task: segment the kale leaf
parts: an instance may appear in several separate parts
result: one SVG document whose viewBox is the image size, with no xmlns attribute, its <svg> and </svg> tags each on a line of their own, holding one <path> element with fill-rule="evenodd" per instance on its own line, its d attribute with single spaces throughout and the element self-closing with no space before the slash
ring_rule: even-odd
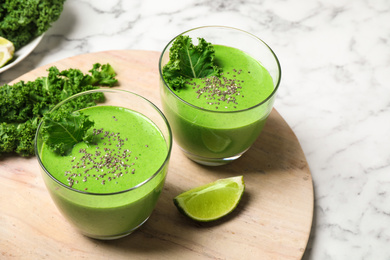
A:
<svg viewBox="0 0 390 260">
<path fill-rule="evenodd" d="M 163 77 L 169 86 L 174 89 L 179 89 L 185 86 L 186 79 L 193 78 L 204 78 L 210 76 L 219 76 L 221 70 L 218 66 L 214 64 L 215 52 L 213 45 L 202 38 L 198 38 L 198 45 L 196 46 L 192 43 L 192 39 L 188 36 L 180 35 L 174 41 L 169 51 L 169 61 L 163 68 Z"/>
<path fill-rule="evenodd" d="M 35 135 L 38 125 L 38 118 L 24 122 L 23 123 L 15 124 L 0 123 L 0 153 L 12 153 L 14 152 L 22 156 L 31 156 L 34 152 L 34 139 Z"/>
<path fill-rule="evenodd" d="M 80 112 L 76 111 L 71 113 L 66 109 L 61 109 L 52 113 L 48 113 L 44 115 L 43 119 L 42 130 L 42 137 L 45 142 L 52 150 L 60 155 L 65 155 L 69 153 L 72 149 L 74 145 L 80 142 L 84 141 L 88 142 L 92 142 L 93 138 L 93 134 L 87 131 L 94 125 L 93 121 L 89 120 L 88 116 Z"/>
<path fill-rule="evenodd" d="M 58 19 L 62 11 L 65 0 L 5 0 L 0 2 L 0 36 L 12 41 L 16 50 L 17 50 L 27 44 L 36 37 L 39 36 L 49 29 L 52 23 Z"/>
<path fill-rule="evenodd" d="M 77 69 L 71 69 L 60 71 L 55 67 L 48 68 L 48 76 L 38 78 L 34 81 L 27 82 L 21 81 L 11 85 L 6 84 L 0 87 L 0 155 L 3 153 L 16 153 L 22 156 L 30 156 L 35 154 L 34 149 L 34 138 L 39 123 L 45 114 L 61 101 L 75 94 L 89 90 L 96 89 L 101 85 L 111 87 L 117 83 L 116 75 L 113 69 L 109 64 L 103 65 L 96 63 L 90 71 L 90 74 L 85 74 Z M 69 103 L 73 109 L 69 108 L 69 112 L 94 105 L 98 102 L 102 102 L 105 96 L 101 93 L 95 93 L 92 95 L 87 95 L 77 99 Z"/>
</svg>

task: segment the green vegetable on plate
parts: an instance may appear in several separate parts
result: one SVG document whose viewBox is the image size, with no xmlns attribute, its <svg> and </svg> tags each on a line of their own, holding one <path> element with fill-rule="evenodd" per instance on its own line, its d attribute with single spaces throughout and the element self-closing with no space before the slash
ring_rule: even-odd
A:
<svg viewBox="0 0 390 260">
<path fill-rule="evenodd" d="M 35 38 L 41 35 L 49 29 L 54 21 L 55 21 L 59 18 L 62 11 L 65 0 L 2 0 L 0 3 L 0 36 L 6 38 L 14 44 L 16 51 L 28 43 Z"/>
</svg>

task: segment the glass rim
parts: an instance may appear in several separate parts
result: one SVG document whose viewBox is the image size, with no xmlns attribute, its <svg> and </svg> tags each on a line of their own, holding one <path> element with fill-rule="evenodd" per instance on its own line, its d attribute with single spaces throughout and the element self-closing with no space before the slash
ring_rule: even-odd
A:
<svg viewBox="0 0 390 260">
<path fill-rule="evenodd" d="M 123 190 L 115 192 L 103 193 L 89 192 L 80 190 L 70 187 L 56 179 L 46 168 L 43 163 L 40 155 L 38 151 L 38 147 L 37 143 L 39 131 L 43 123 L 43 119 L 39 124 L 35 135 L 34 142 L 34 147 L 35 153 L 41 168 L 44 170 L 45 174 L 57 183 L 68 190 L 79 193 L 87 195 L 101 196 L 114 195 L 125 193 L 130 191 L 135 190 L 143 186 L 159 175 L 162 170 L 168 163 L 172 149 L 172 133 L 171 128 L 165 116 L 159 108 L 153 103 L 149 100 L 142 96 L 136 93 L 130 91 L 119 89 L 110 89 L 103 88 L 97 89 L 84 91 L 73 95 L 60 102 L 51 109 L 48 113 L 50 113 L 68 101 L 83 95 L 99 92 L 121 92 L 131 94 L 138 97 L 142 99 L 151 105 L 159 114 L 163 119 L 168 131 L 168 138 L 169 136 L 168 145 L 168 149 L 167 154 L 163 162 L 156 172 L 147 179 L 140 183 L 130 188 Z"/>
<path fill-rule="evenodd" d="M 159 61 L 159 74 L 165 88 L 167 88 L 170 92 L 176 98 L 183 103 L 191 107 L 205 112 L 226 114 L 244 112 L 253 109 L 262 105 L 270 100 L 276 93 L 279 87 L 281 81 L 281 77 L 282 73 L 280 63 L 275 53 L 268 44 L 261 39 L 255 35 L 244 30 L 232 27 L 226 26 L 211 25 L 207 26 L 202 26 L 193 28 L 185 31 L 177 35 L 172 39 L 168 43 L 164 48 L 160 56 Z M 277 82 L 273 91 L 268 95 L 266 99 L 263 100 L 257 104 L 248 108 L 238 110 L 234 111 L 219 111 L 203 108 L 192 104 L 186 101 L 181 98 L 169 87 L 164 78 L 162 74 L 162 58 L 166 51 L 169 51 L 168 48 L 175 39 L 179 36 L 195 30 L 203 29 L 205 28 L 226 29 L 235 31 L 240 32 L 246 34 L 251 37 L 263 44 L 270 52 L 274 58 L 276 62 L 279 75 Z"/>
</svg>

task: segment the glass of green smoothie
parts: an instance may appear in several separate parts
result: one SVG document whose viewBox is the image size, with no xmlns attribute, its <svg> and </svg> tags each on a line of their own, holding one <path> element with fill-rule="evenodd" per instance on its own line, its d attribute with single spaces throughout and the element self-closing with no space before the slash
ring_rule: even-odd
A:
<svg viewBox="0 0 390 260">
<path fill-rule="evenodd" d="M 172 128 L 174 139 L 187 157 L 200 164 L 213 166 L 225 164 L 237 159 L 250 148 L 261 132 L 272 109 L 281 78 L 281 70 L 279 62 L 275 54 L 267 44 L 257 37 L 247 32 L 234 28 L 219 26 L 206 26 L 187 31 L 177 36 L 169 42 L 162 52 L 159 62 L 160 82 L 160 94 L 162 102 L 163 110 Z"/>
<path fill-rule="evenodd" d="M 45 184 L 58 209 L 73 226 L 88 237 L 107 240 L 120 238 L 129 234 L 142 225 L 150 216 L 162 191 L 166 176 L 171 152 L 172 142 L 170 126 L 161 111 L 148 100 L 134 93 L 122 90 L 98 89 L 77 94 L 65 100 L 52 109 L 42 121 L 38 128 L 35 140 L 35 150 Z M 78 140 L 72 143 L 72 139 Z"/>
</svg>

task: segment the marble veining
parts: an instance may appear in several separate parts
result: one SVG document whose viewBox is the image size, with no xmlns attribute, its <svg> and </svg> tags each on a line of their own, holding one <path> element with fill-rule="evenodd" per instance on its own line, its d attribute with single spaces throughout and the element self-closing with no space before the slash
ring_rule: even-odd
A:
<svg viewBox="0 0 390 260">
<path fill-rule="evenodd" d="M 47 33 L 37 48 L 22 62 L 11 69 L 0 74 L 0 84 L 5 84 L 35 68 L 64 58 L 90 52 L 119 49 L 136 49 L 161 51 L 169 40 L 186 29 L 204 25 L 223 25 L 236 27 L 253 33 L 269 44 L 276 53 L 282 65 L 282 81 L 275 107 L 290 125 L 299 139 L 312 173 L 315 193 L 315 213 L 312 231 L 304 259 L 390 259 L 390 54 L 390 2 L 386 0 L 317 0 L 313 1 L 295 0 L 212 0 L 164 1 L 142 0 L 117 0 L 107 1 L 67 0 L 63 14 Z"/>
</svg>

